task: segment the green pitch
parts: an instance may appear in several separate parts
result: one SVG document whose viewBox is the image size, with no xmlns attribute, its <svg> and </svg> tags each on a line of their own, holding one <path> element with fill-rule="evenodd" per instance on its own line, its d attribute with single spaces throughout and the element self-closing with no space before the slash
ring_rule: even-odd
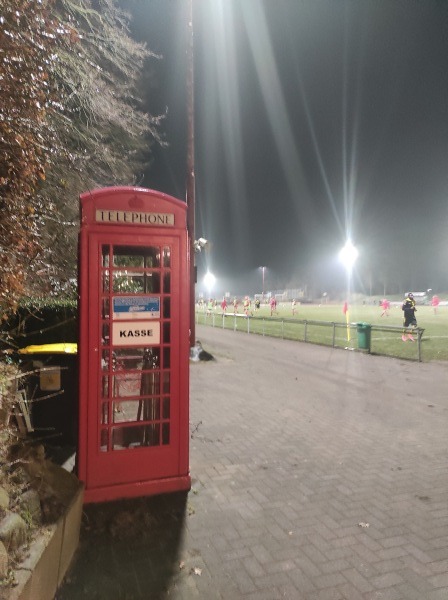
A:
<svg viewBox="0 0 448 600">
<path fill-rule="evenodd" d="M 356 326 L 347 328 L 345 316 L 342 311 L 342 305 L 321 304 L 323 305 L 309 304 L 297 305 L 293 317 L 291 303 L 278 303 L 276 315 L 271 319 L 269 306 L 264 305 L 256 312 L 252 306 L 253 315 L 262 319 L 250 319 L 249 323 L 242 317 L 235 319 L 229 315 L 223 319 L 220 307 L 216 307 L 213 315 L 206 315 L 203 309 L 197 309 L 196 322 L 211 325 L 255 333 L 303 341 L 306 335 L 307 341 L 318 344 L 333 345 L 354 348 L 358 347 L 358 334 Z M 412 359 L 417 359 L 417 344 L 409 341 L 403 342 L 401 338 L 401 331 L 387 331 L 387 326 L 402 327 L 402 316 L 401 305 L 392 305 L 387 316 L 381 317 L 382 310 L 380 306 L 360 305 L 352 305 L 349 312 L 349 322 L 354 324 L 360 322 L 370 323 L 373 327 L 371 333 L 371 351 L 374 353 Z M 439 306 L 436 314 L 431 306 L 417 306 L 417 325 L 425 330 L 422 340 L 422 360 L 425 362 L 433 360 L 448 360 L 448 306 Z M 301 320 L 321 322 L 321 324 L 308 323 L 305 327 Z M 336 328 L 328 324 L 333 322 L 337 323 Z M 233 312 L 233 307 L 229 306 L 228 313 Z M 243 312 L 241 305 L 238 312 Z M 385 326 L 385 330 L 380 329 Z"/>
</svg>

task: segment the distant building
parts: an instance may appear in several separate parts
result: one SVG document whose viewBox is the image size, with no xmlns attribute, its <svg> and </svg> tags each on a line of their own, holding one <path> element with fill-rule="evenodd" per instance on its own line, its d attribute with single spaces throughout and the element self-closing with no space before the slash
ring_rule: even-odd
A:
<svg viewBox="0 0 448 600">
<path fill-rule="evenodd" d="M 416 304 L 419 305 L 423 305 L 428 303 L 429 302 L 429 298 L 428 297 L 427 292 L 412 292 Z"/>
</svg>

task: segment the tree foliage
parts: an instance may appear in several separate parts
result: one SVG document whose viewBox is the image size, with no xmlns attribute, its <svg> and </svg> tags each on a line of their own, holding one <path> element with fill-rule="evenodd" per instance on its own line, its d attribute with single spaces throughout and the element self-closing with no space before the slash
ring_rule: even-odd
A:
<svg viewBox="0 0 448 600">
<path fill-rule="evenodd" d="M 131 40 L 127 27 L 128 17 L 117 8 L 114 0 L 0 0 L 3 18 L 0 45 L 1 59 L 8 69 L 8 85 L 1 88 L 0 97 L 2 120 L 2 168 L 0 175 L 2 202 L 6 202 L 9 214 L 0 231 L 0 251 L 8 255 L 9 264 L 1 266 L 0 302 L 10 305 L 25 292 L 61 294 L 68 281 L 75 277 L 77 260 L 78 199 L 80 192 L 97 187 L 136 184 L 148 160 L 150 144 L 156 141 L 163 144 L 158 132 L 161 117 L 152 117 L 144 112 L 138 92 L 141 71 L 153 55 L 142 45 Z"/>
<path fill-rule="evenodd" d="M 27 0 L 0 0 L 0 203 L 2 218 L 0 224 L 0 301 L 3 306 L 14 307 L 19 297 L 24 293 L 26 274 L 29 263 L 37 258 L 41 252 L 39 224 L 40 201 L 36 194 L 40 182 L 44 180 L 51 147 L 52 132 L 48 122 L 48 109 L 52 101 L 52 89 L 49 75 L 55 61 L 55 52 L 57 41 L 62 46 L 65 33 L 50 16 L 51 1 L 45 5 Z"/>
</svg>

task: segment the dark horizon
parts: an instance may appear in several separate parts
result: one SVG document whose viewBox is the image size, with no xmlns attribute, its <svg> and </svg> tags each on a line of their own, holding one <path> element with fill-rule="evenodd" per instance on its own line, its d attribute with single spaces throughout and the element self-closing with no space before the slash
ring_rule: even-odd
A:
<svg viewBox="0 0 448 600">
<path fill-rule="evenodd" d="M 448 151 L 448 77 L 446 62 L 448 51 L 448 3 L 431 0 L 421 3 L 403 3 L 398 0 L 320 1 L 217 0 L 209 3 L 194 2 L 195 66 L 196 233 L 210 241 L 209 249 L 197 256 L 200 279 L 208 267 L 218 278 L 232 284 L 236 293 L 260 291 L 257 267 L 267 266 L 276 288 L 309 286 L 317 294 L 345 289 L 346 276 L 337 254 L 349 236 L 360 252 L 353 273 L 354 290 L 368 294 L 388 294 L 430 289 L 439 292 L 448 290 L 448 275 L 445 266 L 448 249 L 448 176 L 445 164 Z M 164 127 L 169 148 L 158 148 L 142 184 L 185 200 L 186 149 L 185 70 L 185 0 L 152 0 L 133 9 L 135 34 L 164 59 L 152 62 L 148 102 L 152 114 L 168 111 Z"/>
</svg>

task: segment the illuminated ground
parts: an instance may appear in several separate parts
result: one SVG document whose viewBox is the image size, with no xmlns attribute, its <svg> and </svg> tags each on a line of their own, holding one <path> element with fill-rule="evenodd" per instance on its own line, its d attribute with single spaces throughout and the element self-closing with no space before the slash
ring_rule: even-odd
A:
<svg viewBox="0 0 448 600">
<path fill-rule="evenodd" d="M 151 499 L 118 502 L 86 507 L 80 548 L 76 562 L 58 596 L 58 600 L 157 600 L 162 599 L 341 600 L 440 600 L 448 597 L 448 514 L 446 504 L 448 482 L 446 420 L 448 413 L 448 372 L 444 364 L 416 363 L 200 326 L 196 332 L 204 347 L 215 355 L 216 361 L 191 365 L 191 469 L 194 487 L 187 497 L 174 495 Z"/>
<path fill-rule="evenodd" d="M 319 322 L 335 322 L 345 324 L 346 318 L 342 311 L 342 305 L 330 304 L 305 304 L 297 305 L 293 316 L 291 303 L 280 303 L 271 322 L 269 306 L 262 306 L 260 310 L 251 310 L 255 317 L 266 319 L 264 325 L 254 320 L 250 327 L 251 332 L 261 332 L 279 337 L 283 335 L 288 338 L 304 340 L 304 333 L 298 322 L 302 320 L 313 320 Z M 409 344 L 403 345 L 401 338 L 401 328 L 403 316 L 400 302 L 395 302 L 386 315 L 382 316 L 382 310 L 378 305 L 356 304 L 350 307 L 348 318 L 349 323 L 366 322 L 377 327 L 390 326 L 400 329 L 394 333 L 376 330 L 372 330 L 372 353 L 416 359 L 418 351 Z M 431 306 L 417 306 L 418 326 L 424 329 L 422 355 L 424 361 L 441 360 L 448 360 L 448 305 L 438 307 L 437 314 Z M 332 345 L 332 331 L 328 326 L 308 329 L 308 340 L 328 345 Z M 197 322 L 222 327 L 222 309 L 217 305 L 212 316 L 202 309 L 198 309 L 196 313 Z M 347 344 L 347 332 L 338 327 L 336 345 L 357 347 L 356 326 L 350 333 L 350 343 Z M 233 329 L 235 325 L 231 316 L 225 319 L 224 327 Z M 239 330 L 246 331 L 248 326 L 240 318 L 236 326 Z M 285 327 L 277 320 L 286 319 L 292 321 Z M 238 309 L 239 316 L 244 315 L 241 304 Z M 233 314 L 233 306 L 226 311 Z"/>
</svg>

